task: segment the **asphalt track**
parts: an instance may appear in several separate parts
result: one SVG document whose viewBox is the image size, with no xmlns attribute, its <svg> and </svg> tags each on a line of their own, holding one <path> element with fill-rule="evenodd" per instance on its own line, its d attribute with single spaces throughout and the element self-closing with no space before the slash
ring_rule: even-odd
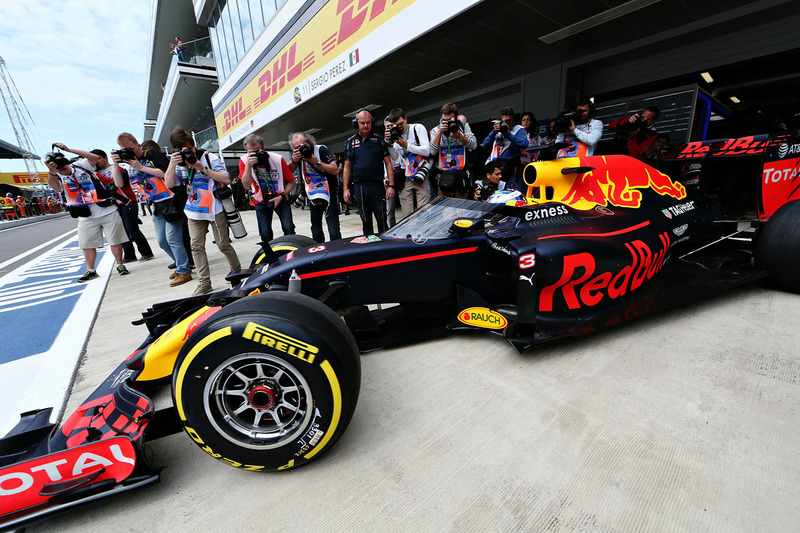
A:
<svg viewBox="0 0 800 533">
<path fill-rule="evenodd" d="M 97 269 L 101 279 L 95 284 L 80 284 L 75 281 L 86 271 L 83 255 L 77 244 L 77 233 L 73 229 L 1 263 L 0 268 L 8 264 L 24 263 L 0 278 L 0 338 L 5 339 L 0 355 L 0 405 L 4 405 L 0 417 L 0 435 L 5 435 L 17 422 L 19 413 L 38 408 L 53 407 L 55 416 L 61 412 L 95 315 L 105 289 L 105 283 L 113 265 L 113 258 L 104 251 L 98 252 Z"/>
<path fill-rule="evenodd" d="M 269 530 L 296 531 L 787 531 L 800 529 L 800 389 L 800 360 L 797 354 L 800 297 L 750 285 L 715 298 L 600 333 L 548 345 L 520 355 L 501 339 L 489 334 L 457 336 L 362 356 L 362 385 L 358 407 L 346 434 L 326 456 L 306 467 L 273 475 L 239 471 L 210 458 L 182 433 L 155 441 L 148 447 L 154 463 L 165 466 L 160 485 L 84 507 L 27 530 L 33 532 L 177 531 L 198 532 Z M 153 302 L 191 294 L 195 283 L 169 289 L 166 257 L 158 250 L 156 260 L 131 266 L 129 277 L 111 276 L 68 401 L 70 412 L 144 339 L 144 330 L 129 323 Z M 242 213 L 251 235 L 233 243 L 245 263 L 257 242 L 253 212 Z M 213 282 L 220 288 L 226 260 L 209 243 Z M 355 214 L 341 218 L 344 237 L 358 236 L 361 226 Z M 308 211 L 293 210 L 299 233 L 309 234 Z M 161 408 L 171 403 L 169 392 L 155 397 Z M 145 218 L 144 232 L 154 242 L 151 222 Z"/>
</svg>

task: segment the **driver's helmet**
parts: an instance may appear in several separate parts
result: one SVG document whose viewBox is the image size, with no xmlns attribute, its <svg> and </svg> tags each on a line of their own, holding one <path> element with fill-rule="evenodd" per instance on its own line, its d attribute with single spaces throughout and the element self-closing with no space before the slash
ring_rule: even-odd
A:
<svg viewBox="0 0 800 533">
<path fill-rule="evenodd" d="M 496 192 L 490 196 L 487 200 L 488 203 L 511 205 L 512 206 L 518 205 L 517 202 L 523 202 L 519 205 L 526 205 L 525 200 L 521 193 L 522 192 L 511 190 L 502 190 Z"/>
</svg>

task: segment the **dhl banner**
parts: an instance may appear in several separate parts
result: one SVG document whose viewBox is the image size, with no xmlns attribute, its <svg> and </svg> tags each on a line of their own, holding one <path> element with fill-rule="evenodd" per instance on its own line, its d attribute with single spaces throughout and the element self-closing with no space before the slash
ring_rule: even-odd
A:
<svg viewBox="0 0 800 533">
<path fill-rule="evenodd" d="M 227 147 L 241 139 L 248 133 L 265 125 L 299 105 L 314 97 L 451 18 L 477 4 L 482 0 L 330 0 L 320 10 L 270 62 L 230 101 L 221 109 L 215 109 L 215 119 L 221 148 Z"/>
</svg>

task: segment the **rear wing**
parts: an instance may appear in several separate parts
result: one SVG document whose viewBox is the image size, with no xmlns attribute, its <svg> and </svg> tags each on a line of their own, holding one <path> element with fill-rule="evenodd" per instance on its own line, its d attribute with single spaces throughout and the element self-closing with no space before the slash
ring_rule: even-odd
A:
<svg viewBox="0 0 800 533">
<path fill-rule="evenodd" d="M 760 171 L 760 175 L 754 177 L 759 179 L 758 196 L 758 214 L 760 218 L 770 216 L 782 205 L 792 200 L 800 199 L 800 181 L 797 176 L 800 171 L 800 131 L 787 131 L 783 132 L 735 138 L 689 142 L 675 147 L 663 153 L 660 158 L 663 168 L 674 178 L 684 178 L 688 174 L 702 175 L 703 171 L 716 160 L 734 159 L 752 161 Z"/>
</svg>

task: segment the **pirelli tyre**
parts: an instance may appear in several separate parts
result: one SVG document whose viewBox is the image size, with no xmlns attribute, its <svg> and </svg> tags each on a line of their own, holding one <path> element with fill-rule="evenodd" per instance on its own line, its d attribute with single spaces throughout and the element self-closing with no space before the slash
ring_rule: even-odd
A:
<svg viewBox="0 0 800 533">
<path fill-rule="evenodd" d="M 766 269 L 774 273 L 767 281 L 769 285 L 779 289 L 796 293 L 800 292 L 800 226 L 800 199 L 785 204 L 778 209 L 758 232 L 755 245 L 755 267 Z"/>
<path fill-rule="evenodd" d="M 340 318 L 322 303 L 303 295 L 281 292 L 268 292 L 247 297 L 224 308 L 192 334 L 181 350 L 173 374 L 173 400 L 184 429 L 200 448 L 213 457 L 232 466 L 248 470 L 273 471 L 302 466 L 330 449 L 344 433 L 355 409 L 360 389 L 360 361 L 355 340 Z"/>
<path fill-rule="evenodd" d="M 318 243 L 309 237 L 301 235 L 285 235 L 269 241 L 273 251 L 278 257 L 299 249 L 309 248 L 317 245 Z M 266 262 L 266 255 L 260 247 L 251 261 L 251 268 L 262 265 Z"/>
</svg>

